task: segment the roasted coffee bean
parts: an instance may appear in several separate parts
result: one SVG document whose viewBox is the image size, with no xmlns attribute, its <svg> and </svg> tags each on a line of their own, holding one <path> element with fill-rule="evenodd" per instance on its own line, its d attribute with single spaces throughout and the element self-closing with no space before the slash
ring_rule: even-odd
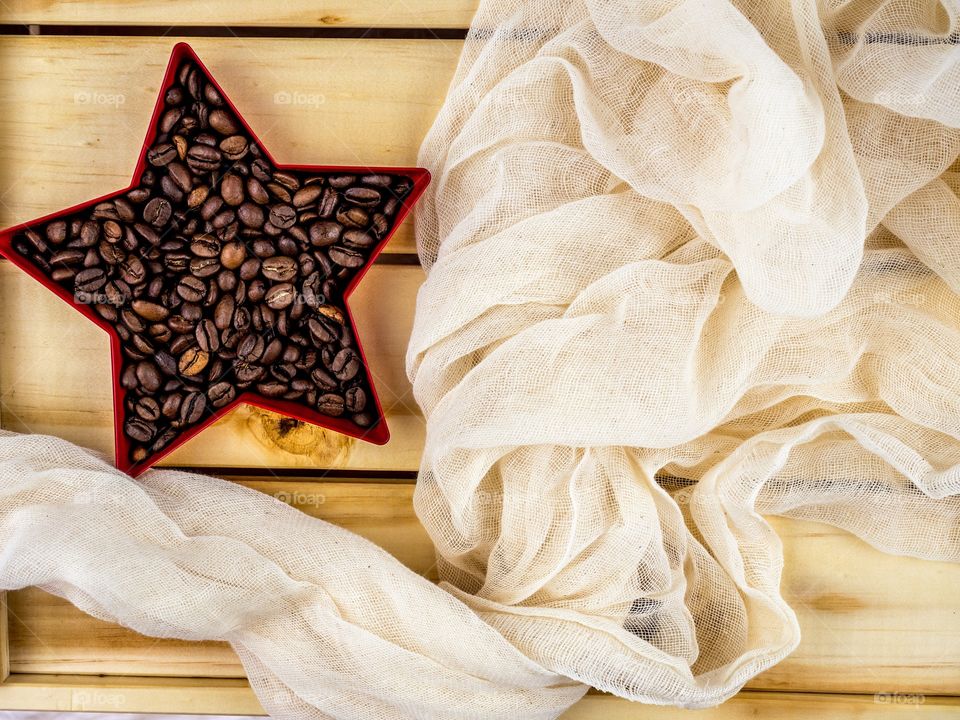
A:
<svg viewBox="0 0 960 720">
<path fill-rule="evenodd" d="M 234 400 L 236 396 L 236 390 L 233 385 L 226 381 L 222 381 L 211 386 L 207 393 L 211 404 L 216 408 L 222 408 Z"/>
<path fill-rule="evenodd" d="M 262 274 L 268 279 L 279 282 L 288 282 L 296 276 L 298 271 L 296 262 L 291 258 L 284 256 L 275 256 L 264 259 L 262 263 L 261 270 Z"/>
<path fill-rule="evenodd" d="M 373 207 L 380 203 L 381 199 L 380 192 L 371 188 L 361 187 L 351 187 L 344 191 L 344 199 L 349 202 L 365 207 Z"/>
<path fill-rule="evenodd" d="M 209 196 L 210 188 L 205 185 L 201 185 L 192 189 L 187 197 L 186 203 L 188 208 L 194 208 L 202 206 Z"/>
<path fill-rule="evenodd" d="M 367 401 L 367 396 L 363 389 L 359 387 L 351 387 L 346 392 L 344 397 L 346 410 L 352 413 L 356 413 L 362 411 L 366 407 Z"/>
<path fill-rule="evenodd" d="M 190 244 L 190 250 L 193 255 L 202 258 L 218 258 L 221 253 L 221 248 L 220 243 L 215 236 L 205 233 L 196 234 Z"/>
<path fill-rule="evenodd" d="M 224 295 L 217 304 L 214 311 L 214 326 L 220 330 L 224 330 L 232 325 L 235 307 L 235 302 L 233 297 L 229 295 Z"/>
<path fill-rule="evenodd" d="M 162 321 L 168 318 L 170 313 L 168 309 L 157 303 L 145 300 L 140 299 L 132 301 L 132 308 L 138 315 L 147 320 L 153 322 L 157 322 Z"/>
<path fill-rule="evenodd" d="M 240 126 L 229 111 L 218 108 L 210 112 L 209 117 L 209 123 L 212 128 L 224 135 L 234 135 L 240 132 Z"/>
<path fill-rule="evenodd" d="M 106 284 L 107 278 L 106 274 L 102 268 L 96 267 L 80 271 L 75 278 L 75 288 L 76 292 L 91 293 L 98 291 Z"/>
<path fill-rule="evenodd" d="M 201 279 L 189 275 L 181 278 L 177 286 L 177 294 L 186 301 L 194 303 L 199 301 L 206 295 L 206 285 Z"/>
<path fill-rule="evenodd" d="M 189 170 L 182 164 L 178 162 L 170 162 L 167 167 L 167 171 L 170 177 L 178 188 L 185 193 L 190 192 L 193 186 L 193 178 Z"/>
<path fill-rule="evenodd" d="M 264 296 L 264 300 L 269 307 L 274 310 L 280 310 L 290 306 L 294 299 L 296 291 L 294 287 L 291 283 L 281 283 L 271 287 Z"/>
<path fill-rule="evenodd" d="M 339 416 L 343 414 L 345 405 L 344 398 L 339 395 L 331 393 L 325 393 L 318 398 L 317 403 L 317 407 L 318 411 L 326 415 L 333 416 Z"/>
<path fill-rule="evenodd" d="M 222 159 L 222 153 L 218 148 L 203 144 L 198 142 L 189 148 L 186 154 L 186 161 L 188 166 L 195 172 L 200 173 L 214 171 L 218 168 Z"/>
<path fill-rule="evenodd" d="M 195 276 L 199 278 L 205 278 L 216 274 L 220 271 L 221 267 L 218 257 L 210 258 L 206 257 L 193 258 L 190 262 L 190 272 Z"/>
<path fill-rule="evenodd" d="M 358 268 L 364 264 L 365 258 L 361 252 L 342 246 L 336 245 L 329 248 L 328 253 L 331 260 L 341 266 L 349 268 Z"/>
<path fill-rule="evenodd" d="M 310 243 L 317 247 L 323 247 L 335 244 L 339 239 L 343 228 L 340 224 L 329 221 L 322 221 L 312 224 L 309 230 L 309 235 Z"/>
<path fill-rule="evenodd" d="M 247 154 L 248 146 L 248 140 L 241 135 L 234 135 L 224 139 L 218 146 L 226 158 L 233 161 L 239 160 Z"/>
<path fill-rule="evenodd" d="M 237 214 L 240 220 L 246 227 L 253 228 L 259 228 L 263 226 L 265 220 L 263 211 L 260 206 L 250 202 L 245 202 L 238 209 Z"/>
<path fill-rule="evenodd" d="M 147 442 L 152 439 L 154 432 L 153 426 L 138 417 L 134 417 L 127 420 L 124 424 L 124 431 L 127 436 L 138 442 Z"/>
<path fill-rule="evenodd" d="M 260 335 L 250 334 L 242 339 L 237 348 L 237 357 L 248 362 L 259 362 L 264 354 L 266 345 L 264 339 Z"/>
<path fill-rule="evenodd" d="M 142 283 L 146 276 L 146 270 L 143 264 L 137 256 L 128 256 L 121 264 L 120 269 L 122 279 L 131 285 L 138 285 Z"/>
<path fill-rule="evenodd" d="M 302 208 L 317 202 L 323 191 L 323 187 L 318 184 L 311 184 L 302 188 L 295 193 L 292 198 L 292 204 L 297 208 Z"/>
<path fill-rule="evenodd" d="M 368 427 L 372 425 L 374 421 L 374 417 L 368 412 L 362 412 L 351 415 L 351 419 L 353 422 L 361 427 Z"/>
<path fill-rule="evenodd" d="M 317 345 L 335 342 L 339 337 L 339 326 L 331 320 L 322 316 L 312 317 L 308 320 L 309 333 L 311 337 Z"/>
<path fill-rule="evenodd" d="M 351 379 L 356 376 L 360 369 L 361 365 L 359 357 L 353 349 L 345 348 L 338 352 L 329 366 L 334 375 L 341 381 L 346 381 Z"/>
<path fill-rule="evenodd" d="M 175 146 L 169 143 L 164 143 L 150 148 L 147 153 L 147 158 L 149 163 L 154 166 L 165 166 L 177 157 L 177 151 Z"/>
<path fill-rule="evenodd" d="M 144 360 L 137 364 L 136 369 L 136 376 L 140 386 L 148 393 L 154 393 L 158 391 L 162 383 L 160 372 L 156 365 L 150 361 Z"/>
<path fill-rule="evenodd" d="M 336 212 L 336 218 L 337 222 L 349 227 L 365 228 L 369 222 L 369 216 L 366 210 L 356 206 L 344 208 Z"/>
<path fill-rule="evenodd" d="M 339 200 L 339 195 L 333 188 L 329 187 L 325 189 L 318 206 L 318 215 L 323 218 L 329 218 L 334 212 Z"/>
<path fill-rule="evenodd" d="M 357 229 L 348 229 L 343 234 L 343 241 L 346 246 L 355 249 L 365 249 L 374 245 L 376 241 L 374 237 L 368 233 Z"/>
<path fill-rule="evenodd" d="M 179 410 L 180 422 L 186 425 L 197 423 L 203 416 L 205 412 L 207 403 L 205 395 L 198 391 L 193 391 L 186 395 L 182 401 Z"/>
<path fill-rule="evenodd" d="M 281 397 L 288 391 L 289 387 L 287 384 L 279 381 L 273 380 L 261 383 L 256 385 L 257 392 L 262 395 L 269 398 L 276 398 Z"/>
<path fill-rule="evenodd" d="M 201 308 L 197 303 L 187 302 L 181 306 L 180 311 L 184 318 L 194 323 L 200 320 L 202 316 L 202 312 Z"/>
<path fill-rule="evenodd" d="M 172 207 L 169 201 L 164 198 L 152 198 L 146 205 L 143 212 L 143 217 L 146 222 L 155 227 L 161 227 L 166 225 L 170 220 L 172 213 Z"/>
<path fill-rule="evenodd" d="M 196 328 L 195 335 L 198 347 L 202 350 L 208 353 L 215 352 L 219 349 L 220 343 L 219 330 L 212 320 L 208 319 L 204 319 L 199 322 Z"/>
<path fill-rule="evenodd" d="M 277 227 L 283 229 L 291 227 L 296 221 L 296 211 L 292 206 L 285 204 L 277 204 L 270 207 L 269 215 L 269 219 L 272 224 Z"/>
<path fill-rule="evenodd" d="M 197 375 L 205 369 L 209 361 L 209 354 L 206 352 L 196 347 L 190 347 L 181 355 L 178 363 L 178 367 L 181 374 L 188 377 Z"/>
<path fill-rule="evenodd" d="M 148 396 L 137 399 L 134 410 L 139 417 L 145 421 L 152 423 L 159 419 L 161 412 L 160 406 L 154 398 Z"/>
</svg>

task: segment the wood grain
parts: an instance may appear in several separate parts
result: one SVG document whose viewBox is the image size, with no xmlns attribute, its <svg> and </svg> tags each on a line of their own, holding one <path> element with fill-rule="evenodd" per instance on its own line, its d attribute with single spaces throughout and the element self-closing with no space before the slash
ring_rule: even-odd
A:
<svg viewBox="0 0 960 720">
<path fill-rule="evenodd" d="M 417 40 L 278 39 L 193 38 L 189 41 L 279 163 L 415 166 L 419 147 L 440 106 L 462 47 L 459 41 Z M 27 221 L 127 186 L 140 150 L 170 51 L 178 38 L 90 37 L 0 37 L 0 63 L 14 71 L 0 73 L 0 212 L 0 227 Z M 416 252 L 409 219 L 386 246 L 386 252 Z M 77 8 L 98 3 L 76 3 Z"/>
<path fill-rule="evenodd" d="M 281 2 L 218 0 L 169 0 L 159 3 L 148 0 L 112 0 L 93 2 L 78 2 L 74 0 L 5 0 L 0 11 L 0 23 L 86 25 L 210 25 L 215 26 L 318 27 L 462 28 L 468 26 L 479 0 L 406 0 L 400 3 L 377 0 L 288 0 Z"/>
<path fill-rule="evenodd" d="M 418 266 L 375 265 L 353 293 L 350 304 L 392 435 L 387 446 L 372 445 L 250 407 L 240 407 L 163 460 L 160 464 L 201 467 L 295 468 L 409 471 L 418 469 L 425 428 L 404 371 L 404 354 L 411 329 L 416 292 L 424 274 Z M 107 334 L 10 263 L 0 263 L 0 403 L 4 428 L 16 431 L 52 434 L 113 456 L 112 384 Z"/>
<path fill-rule="evenodd" d="M 771 518 L 772 526 L 784 540 L 786 564 L 782 586 L 788 603 L 797 611 L 804 638 L 793 655 L 747 684 L 753 689 L 814 692 L 956 694 L 960 688 L 960 613 L 956 612 L 955 589 L 960 586 L 960 566 L 885 555 L 846 533 L 817 523 Z M 10 659 L 12 672 L 86 674 L 242 677 L 242 669 L 228 645 L 151 639 L 84 615 L 68 603 L 34 588 L 10 593 Z M 412 509 L 413 485 L 404 483 L 375 483 L 244 480 L 243 484 L 283 499 L 306 513 L 341 525 L 384 547 L 409 568 L 435 581 L 434 549 Z"/>
<path fill-rule="evenodd" d="M 18 675 L 10 677 L 0 688 L 0 705 L 7 709 L 137 713 L 146 712 L 246 715 L 264 715 L 264 710 L 245 681 L 222 679 L 116 677 L 100 678 L 66 675 Z M 874 720 L 897 720 L 904 718 L 927 720 L 945 720 L 960 716 L 960 699 L 949 697 L 885 697 L 807 693 L 780 693 L 744 691 L 720 707 L 707 710 L 691 710 L 643 705 L 600 693 L 590 693 L 561 716 L 561 720 L 754 720 L 761 717 L 782 720 L 848 720 L 855 718 Z"/>
</svg>

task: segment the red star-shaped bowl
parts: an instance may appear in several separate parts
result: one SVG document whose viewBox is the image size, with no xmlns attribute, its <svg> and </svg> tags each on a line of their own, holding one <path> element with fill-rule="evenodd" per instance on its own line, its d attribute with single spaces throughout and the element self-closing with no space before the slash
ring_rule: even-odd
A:
<svg viewBox="0 0 960 720">
<path fill-rule="evenodd" d="M 0 253 L 41 283 L 51 291 L 74 307 L 80 312 L 106 331 L 109 335 L 111 343 L 112 372 L 114 381 L 114 411 L 115 417 L 116 463 L 118 468 L 127 472 L 134 476 L 138 475 L 160 459 L 200 432 L 239 404 L 246 403 L 279 413 L 335 431 L 353 437 L 377 444 L 385 444 L 389 438 L 389 433 L 385 422 L 381 405 L 369 376 L 368 366 L 359 341 L 347 301 L 351 293 L 394 232 L 420 196 L 428 184 L 430 179 L 429 173 L 425 169 L 415 168 L 385 168 L 301 165 L 282 165 L 275 162 L 253 131 L 245 121 L 218 84 L 196 55 L 190 46 L 184 43 L 179 43 L 174 48 L 166 70 L 160 92 L 150 123 L 148 132 L 142 148 L 130 186 L 123 190 L 109 194 L 53 214 L 3 230 L 0 234 Z M 182 418 L 180 414 L 173 415 L 172 427 L 167 427 L 164 431 L 165 442 L 161 444 L 158 437 L 160 433 L 157 429 L 157 435 L 147 440 L 138 441 L 129 436 L 125 428 L 125 422 L 132 419 L 139 419 L 132 405 L 135 398 L 138 402 L 143 400 L 141 395 L 131 395 L 134 389 L 129 389 L 120 381 L 124 372 L 136 374 L 130 368 L 145 362 L 153 365 L 155 370 L 157 366 L 150 357 L 149 348 L 156 348 L 158 352 L 162 349 L 166 352 L 166 345 L 152 337 L 148 336 L 146 328 L 137 337 L 137 341 L 141 344 L 131 343 L 130 332 L 121 327 L 121 332 L 128 337 L 122 339 L 116 327 L 123 324 L 118 320 L 110 321 L 102 316 L 103 304 L 98 311 L 97 304 L 88 301 L 82 302 L 78 300 L 79 294 L 77 288 L 74 284 L 75 279 L 68 274 L 86 266 L 78 264 L 75 269 L 61 271 L 69 275 L 65 278 L 62 273 L 56 280 L 52 276 L 52 269 L 59 266 L 52 265 L 49 261 L 52 256 L 52 252 L 67 246 L 69 242 L 61 247 L 49 247 L 51 254 L 44 255 L 38 251 L 34 253 L 35 257 L 23 252 L 24 242 L 27 231 L 33 231 L 37 237 L 41 237 L 41 243 L 45 243 L 52 236 L 42 234 L 49 231 L 50 224 L 61 220 L 66 221 L 68 230 L 67 240 L 74 236 L 68 233 L 72 222 L 88 213 L 92 213 L 94 208 L 108 202 L 112 202 L 119 198 L 127 198 L 127 194 L 143 186 L 143 179 L 145 171 L 150 172 L 156 170 L 163 173 L 165 166 L 153 167 L 157 165 L 157 154 L 154 148 L 154 155 L 148 157 L 148 153 L 155 145 L 160 138 L 172 137 L 172 132 L 163 133 L 161 125 L 169 108 L 166 98 L 168 92 L 173 88 L 185 89 L 186 83 L 177 83 L 183 78 L 178 76 L 185 63 L 193 63 L 200 75 L 196 81 L 205 83 L 204 87 L 216 101 L 216 107 L 222 109 L 221 119 L 226 117 L 228 122 L 231 119 L 235 121 L 238 127 L 233 134 L 243 136 L 249 140 L 249 149 L 269 165 L 270 172 L 291 175 L 300 180 L 310 176 L 313 182 L 326 187 L 333 187 L 332 178 L 337 182 L 344 182 L 343 178 L 349 176 L 358 178 L 354 181 L 362 185 L 366 182 L 370 184 L 390 180 L 393 184 L 381 186 L 385 198 L 387 193 L 393 193 L 389 212 L 385 210 L 377 215 L 373 215 L 373 209 L 367 216 L 375 218 L 366 227 L 362 227 L 362 220 L 355 226 L 341 226 L 341 236 L 335 242 L 339 244 L 345 244 L 344 237 L 346 237 L 344 227 L 348 227 L 360 234 L 353 237 L 360 237 L 363 233 L 367 233 L 366 242 L 373 238 L 375 242 L 359 250 L 347 248 L 339 257 L 346 253 L 350 267 L 343 267 L 336 263 L 331 264 L 330 257 L 335 255 L 327 250 L 328 245 L 322 245 L 318 247 L 312 247 L 308 244 L 298 248 L 308 253 L 312 252 L 318 259 L 322 254 L 328 271 L 324 278 L 332 278 L 334 271 L 339 283 L 339 297 L 335 299 L 325 298 L 323 308 L 327 313 L 327 317 L 336 317 L 338 322 L 342 319 L 342 337 L 352 338 L 346 341 L 351 347 L 360 361 L 360 368 L 356 376 L 349 380 L 351 387 L 360 387 L 365 392 L 353 396 L 361 395 L 367 399 L 363 408 L 352 416 L 333 416 L 318 411 L 316 395 L 324 390 L 315 388 L 296 397 L 287 397 L 297 391 L 293 389 L 278 397 L 272 392 L 267 396 L 258 389 L 269 386 L 272 390 L 278 387 L 268 374 L 264 376 L 272 385 L 255 382 L 247 383 L 241 386 L 237 383 L 236 377 L 229 374 L 235 372 L 229 357 L 223 359 L 218 367 L 219 376 L 215 378 L 211 377 L 206 380 L 206 384 L 199 384 L 196 378 L 184 378 L 177 372 L 163 374 L 165 388 L 168 384 L 172 389 L 170 393 L 182 395 L 201 391 L 207 396 L 211 386 L 227 377 L 227 384 L 235 383 L 234 393 L 216 397 L 217 403 L 205 397 L 203 401 L 206 409 L 201 419 L 181 422 Z M 330 376 L 330 365 L 327 363 L 325 371 L 321 364 L 328 361 L 320 359 L 323 354 L 320 341 L 315 335 L 301 348 L 303 351 L 297 363 L 305 363 L 304 355 L 314 360 L 321 372 L 325 372 Z M 149 232 L 148 222 L 137 222 L 136 224 L 147 227 L 146 234 L 139 235 L 130 230 L 131 225 L 124 226 L 122 230 L 131 234 L 140 244 L 135 252 L 144 252 L 144 264 L 149 265 L 148 259 L 152 257 L 150 244 L 144 241 L 144 237 L 150 237 Z M 186 209 L 185 203 L 174 203 L 174 222 L 186 223 L 190 212 L 200 210 L 195 206 L 190 210 Z M 179 232 L 176 226 L 168 227 L 161 222 L 155 229 L 156 233 L 153 238 L 154 247 L 171 233 L 175 234 Z M 236 171 L 236 162 L 232 167 L 225 162 L 223 166 L 212 172 L 210 185 L 214 186 L 226 175 Z M 238 232 L 238 228 L 243 225 L 239 232 L 248 233 L 240 238 L 245 247 L 250 247 L 252 240 L 251 229 L 237 219 L 232 223 L 234 235 Z M 116 303 L 114 310 L 118 317 L 125 311 L 133 313 L 130 309 L 130 303 L 138 297 L 132 295 Z M 262 325 L 257 331 L 266 341 L 276 336 L 274 326 L 264 330 Z M 210 122 L 205 116 L 196 128 L 180 134 L 192 135 L 208 127 Z M 79 239 L 72 242 L 80 246 L 89 258 L 96 249 L 91 242 L 89 246 L 83 244 Z M 217 233 L 213 239 L 218 243 L 223 241 L 223 227 L 214 232 L 210 227 L 210 222 L 206 221 L 206 229 L 213 233 Z M 275 204 L 285 204 L 272 196 L 269 201 L 264 199 L 261 209 L 273 208 Z M 266 373 L 273 373 L 277 371 L 276 365 L 279 359 L 271 364 L 256 368 L 257 372 L 261 369 Z M 259 249 L 263 247 L 262 243 L 268 240 L 279 242 L 280 232 L 276 232 L 271 238 L 266 235 L 257 238 L 261 243 Z M 262 229 L 271 226 L 270 230 L 276 231 L 277 227 L 270 225 L 275 216 L 271 213 L 265 223 L 262 220 Z M 360 190 L 360 195 L 354 196 L 366 200 L 371 194 L 371 186 Z M 301 299 L 296 301 L 302 305 L 298 312 L 316 310 L 315 302 L 308 307 L 304 307 Z M 177 390 L 177 383 L 186 380 L 194 382 L 191 386 L 182 386 L 182 392 Z M 142 206 L 136 208 L 138 215 L 143 214 L 143 220 L 148 221 L 147 212 Z M 175 276 L 171 278 L 169 271 L 163 271 L 166 273 L 164 282 L 171 283 L 179 279 Z M 328 207 L 327 217 L 332 217 L 334 211 L 342 205 L 332 205 Z M 209 312 L 211 308 L 205 307 L 202 318 L 195 320 L 199 324 L 204 318 L 210 318 Z M 336 196 L 338 202 L 342 204 L 346 202 L 340 194 L 331 190 L 331 194 Z M 177 149 L 181 161 L 185 160 L 184 149 L 178 145 Z M 297 217 L 307 217 L 302 213 L 303 208 L 297 205 Z M 276 312 L 277 317 L 283 314 L 286 321 L 287 308 Z M 351 418 L 363 416 L 363 425 L 359 424 Z M 314 216 L 308 219 L 318 219 L 311 205 L 309 215 Z M 118 272 L 110 267 L 116 268 L 120 266 L 104 266 L 111 272 Z M 311 367 L 304 367 L 300 369 L 307 373 L 311 373 Z M 343 345 L 335 345 L 331 342 L 330 347 L 343 349 Z M 302 287 L 297 288 L 299 297 L 303 298 Z M 194 106 L 193 113 L 200 115 L 201 111 Z M 296 220 L 296 227 L 303 229 L 299 219 Z M 169 288 L 166 292 L 174 294 L 176 288 Z M 225 192 L 225 187 L 210 192 Z M 65 358 L 65 362 L 78 361 L 77 359 Z M 288 306 L 292 309 L 288 312 L 291 317 L 294 313 L 293 306 Z M 159 190 L 153 189 L 153 196 L 159 195 Z M 328 360 L 333 351 L 329 349 L 326 356 Z M 136 393 L 143 394 L 142 388 L 136 388 Z M 338 392 L 347 393 L 343 387 L 339 387 Z M 130 255 L 134 254 L 135 250 L 132 246 L 129 250 Z M 211 107 L 202 112 L 212 114 Z M 132 292 L 136 293 L 139 286 L 134 285 Z M 281 187 L 276 189 L 282 194 L 285 190 Z M 234 332 L 238 339 L 240 335 L 231 328 L 230 332 Z M 159 422 L 161 427 L 166 420 L 162 418 Z M 313 235 L 309 234 L 310 243 L 313 243 Z M 284 364 L 289 366 L 293 363 L 285 360 Z M 147 338 L 147 347 L 143 343 L 143 338 Z M 338 210 L 336 217 L 339 221 L 341 217 Z M 318 205 L 320 212 L 324 211 L 322 205 Z M 182 213 L 178 220 L 176 210 Z M 133 220 L 129 218 L 123 218 L 132 224 Z M 214 284 L 214 279 L 210 278 L 209 285 Z M 183 188 L 186 197 L 188 188 Z M 189 273 L 185 270 L 180 270 L 185 275 Z M 176 193 L 176 189 L 171 189 L 170 193 Z M 187 97 L 184 102 L 189 102 L 191 98 Z M 99 238 L 100 229 L 98 225 L 97 233 Z M 287 337 L 283 335 L 282 340 L 287 341 Z M 144 409 L 137 405 L 137 411 Z M 363 211 L 358 214 L 363 219 Z M 210 357 L 215 357 L 215 353 L 210 353 Z M 263 258 L 263 254 L 259 253 L 258 257 Z M 308 180 L 304 180 L 304 189 Z M 275 217 L 283 219 L 281 214 Z M 237 362 L 235 353 L 233 362 Z M 293 382 L 288 377 L 286 382 Z M 286 253 L 289 257 L 293 251 Z M 143 323 L 145 328 L 149 321 Z M 194 179 L 202 177 L 198 174 Z M 187 240 L 180 236 L 179 240 Z M 274 254 L 280 256 L 281 251 Z M 152 445 L 156 439 L 156 447 Z M 153 265 L 157 266 L 156 258 Z M 309 355 L 312 348 L 313 356 Z M 203 163 L 203 158 L 197 162 Z M 155 235 L 160 235 L 159 241 Z M 313 348 L 308 346 L 313 342 Z M 114 247 L 122 248 L 119 244 Z M 255 332 L 251 329 L 248 334 Z M 207 134 L 214 134 L 212 130 Z M 327 225 L 336 225 L 331 222 Z M 305 237 L 303 233 L 299 237 Z M 295 322 L 291 318 L 290 323 Z M 303 255 L 300 256 L 302 262 Z"/>
</svg>

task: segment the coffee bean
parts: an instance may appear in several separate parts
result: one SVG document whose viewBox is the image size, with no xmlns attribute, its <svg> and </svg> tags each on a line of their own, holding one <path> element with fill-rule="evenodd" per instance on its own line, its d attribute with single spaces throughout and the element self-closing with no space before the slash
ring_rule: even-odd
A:
<svg viewBox="0 0 960 720">
<path fill-rule="evenodd" d="M 259 362 L 264 354 L 266 345 L 264 339 L 260 335 L 250 334 L 242 339 L 237 348 L 237 357 L 248 362 Z"/>
<path fill-rule="evenodd" d="M 143 213 L 143 217 L 146 222 L 156 227 L 162 227 L 168 223 L 172 214 L 172 208 L 170 202 L 164 198 L 152 198 L 146 205 Z"/>
<path fill-rule="evenodd" d="M 230 160 L 234 161 L 239 160 L 247 154 L 248 146 L 248 140 L 241 135 L 233 135 L 224 139 L 219 145 L 220 151 Z"/>
<path fill-rule="evenodd" d="M 77 274 L 75 280 L 75 289 L 80 292 L 90 293 L 95 292 L 104 286 L 107 280 L 106 274 L 102 268 L 94 267 L 82 271 Z"/>
<path fill-rule="evenodd" d="M 218 168 L 222 159 L 222 153 L 218 148 L 203 144 L 198 142 L 189 148 L 186 154 L 186 160 L 187 164 L 194 172 L 199 173 L 214 171 Z"/>
<path fill-rule="evenodd" d="M 366 394 L 362 388 L 358 387 L 350 387 L 345 394 L 345 404 L 346 410 L 352 413 L 356 413 L 362 411 L 366 407 L 367 399 Z"/>
<path fill-rule="evenodd" d="M 202 206 L 209 196 L 210 188 L 205 185 L 201 185 L 192 189 L 187 197 L 187 204 L 188 208 L 194 208 Z"/>
<path fill-rule="evenodd" d="M 245 202 L 238 209 L 237 214 L 240 220 L 246 227 L 253 228 L 259 228 L 263 226 L 265 218 L 263 210 L 256 204 L 249 202 Z"/>
<path fill-rule="evenodd" d="M 288 390 L 289 386 L 282 382 L 273 380 L 257 384 L 256 387 L 257 392 L 265 397 L 272 398 L 282 397 Z"/>
<path fill-rule="evenodd" d="M 346 381 L 351 379 L 356 376 L 360 369 L 361 365 L 359 357 L 353 349 L 345 348 L 337 353 L 329 367 L 335 376 L 342 381 Z"/>
<path fill-rule="evenodd" d="M 362 253 L 358 251 L 342 246 L 336 245 L 329 248 L 329 258 L 339 265 L 350 268 L 357 268 L 363 265 L 365 261 Z"/>
<path fill-rule="evenodd" d="M 329 221 L 323 221 L 312 224 L 309 230 L 309 237 L 311 244 L 317 247 L 323 247 L 335 244 L 339 240 L 342 229 L 341 225 L 337 223 Z"/>
<path fill-rule="evenodd" d="M 197 375 L 204 370 L 209 361 L 209 354 L 206 352 L 196 347 L 190 347 L 181 355 L 178 363 L 178 367 L 181 374 L 189 377 Z"/>
<path fill-rule="evenodd" d="M 264 276 L 271 280 L 279 282 L 288 282 L 297 276 L 297 264 L 293 259 L 283 256 L 275 256 L 264 259 L 262 263 L 261 270 Z"/>
<path fill-rule="evenodd" d="M 136 377 L 141 387 L 148 393 L 155 393 L 161 387 L 161 376 L 158 368 L 153 362 L 144 360 L 137 364 L 136 369 Z"/>
<path fill-rule="evenodd" d="M 272 224 L 277 227 L 283 229 L 291 227 L 296 221 L 296 212 L 294 208 L 286 204 L 277 204 L 270 207 L 269 215 L 269 219 Z"/>
<path fill-rule="evenodd" d="M 177 286 L 177 293 L 180 297 L 189 302 L 198 302 L 205 296 L 206 290 L 206 286 L 203 281 L 196 277 L 190 276 L 186 276 L 181 278 Z"/>
<path fill-rule="evenodd" d="M 348 229 L 343 234 L 343 241 L 345 245 L 355 249 L 365 249 L 374 245 L 376 241 L 374 237 L 368 233 L 357 229 Z"/>
<path fill-rule="evenodd" d="M 151 165 L 158 166 L 166 165 L 177 157 L 177 149 L 169 143 L 163 143 L 154 146 L 147 151 L 147 160 Z"/>
<path fill-rule="evenodd" d="M 218 257 L 200 257 L 194 258 L 190 261 L 190 272 L 195 276 L 199 278 L 205 278 L 216 274 L 220 271 L 221 267 Z"/>
<path fill-rule="evenodd" d="M 182 164 L 178 162 L 170 162 L 167 167 L 167 171 L 170 177 L 178 188 L 185 193 L 190 192 L 193 185 L 193 178 L 189 170 Z"/>
<path fill-rule="evenodd" d="M 219 108 L 210 112 L 209 117 L 209 125 L 223 135 L 234 135 L 240 132 L 240 126 L 228 111 Z"/>
<path fill-rule="evenodd" d="M 138 442 L 147 442 L 153 438 L 154 430 L 152 426 L 140 418 L 130 418 L 124 424 L 124 431 L 127 436 Z"/>
<path fill-rule="evenodd" d="M 208 397 L 212 405 L 216 408 L 222 408 L 234 400 L 236 396 L 236 390 L 230 382 L 222 381 L 212 385 L 208 391 Z"/>
<path fill-rule="evenodd" d="M 193 255 L 202 258 L 218 258 L 221 254 L 221 248 L 220 243 L 215 236 L 207 233 L 200 233 L 195 236 L 190 244 L 190 250 Z"/>
<path fill-rule="evenodd" d="M 139 417 L 145 421 L 152 423 L 159 419 L 161 412 L 160 406 L 154 398 L 150 397 L 142 397 L 136 401 L 134 410 Z"/>
<path fill-rule="evenodd" d="M 132 302 L 132 307 L 135 312 L 146 320 L 153 322 L 158 322 L 169 318 L 169 310 L 161 305 L 147 300 L 138 299 Z"/>
<path fill-rule="evenodd" d="M 312 184 L 302 188 L 295 193 L 292 198 L 292 204 L 297 208 L 302 208 L 315 203 L 323 192 L 323 188 L 318 184 Z"/>
<path fill-rule="evenodd" d="M 204 319 L 199 322 L 196 328 L 195 335 L 199 348 L 208 353 L 215 352 L 219 349 L 220 339 L 218 329 L 214 322 L 209 319 Z"/>
<path fill-rule="evenodd" d="M 179 414 L 181 423 L 188 425 L 196 423 L 202 418 L 206 408 L 207 401 L 205 395 L 198 391 L 194 391 L 187 394 L 183 399 L 180 405 Z"/>
<path fill-rule="evenodd" d="M 320 396 L 317 401 L 317 407 L 318 411 L 326 415 L 333 416 L 339 416 L 343 414 L 345 405 L 344 398 L 338 394 L 327 393 Z"/>
<path fill-rule="evenodd" d="M 271 309 L 280 310 L 288 307 L 293 301 L 296 292 L 294 286 L 290 283 L 281 283 L 271 287 L 266 293 L 264 299 L 266 303 Z"/>
<path fill-rule="evenodd" d="M 371 188 L 361 187 L 351 187 L 344 191 L 344 199 L 354 204 L 366 207 L 371 207 L 379 204 L 381 200 L 381 196 L 380 192 Z"/>
</svg>

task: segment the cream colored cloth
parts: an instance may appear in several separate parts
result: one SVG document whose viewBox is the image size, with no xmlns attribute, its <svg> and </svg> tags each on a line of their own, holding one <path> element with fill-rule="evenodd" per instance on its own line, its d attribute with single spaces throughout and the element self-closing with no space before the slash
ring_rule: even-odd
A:
<svg viewBox="0 0 960 720">
<path fill-rule="evenodd" d="M 797 646 L 800 628 L 780 592 L 781 543 L 760 514 L 780 514 L 838 524 L 888 552 L 960 561 L 960 165 L 960 23 L 957 2 L 727 0 L 491 0 L 482 4 L 446 102 L 420 156 L 435 177 L 418 217 L 417 236 L 429 276 L 421 291 L 407 366 L 429 424 L 415 506 L 439 551 L 442 577 L 514 645 L 547 669 L 614 693 L 647 702 L 701 705 L 720 702 Z"/>
<path fill-rule="evenodd" d="M 960 68 L 957 3 L 863 0 L 819 4 L 809 2 L 491 0 L 481 5 L 448 98 L 420 156 L 436 177 L 418 217 L 417 238 L 429 275 L 420 293 L 407 367 L 429 426 L 415 505 L 438 550 L 444 585 L 434 587 L 361 538 L 301 514 L 270 497 L 212 478 L 154 470 L 135 483 L 105 462 L 58 439 L 0 433 L 0 587 L 39 585 L 92 613 L 151 635 L 231 641 L 265 707 L 277 717 L 350 720 L 555 718 L 591 685 L 644 702 L 697 706 L 719 703 L 797 646 L 800 628 L 779 592 L 783 550 L 762 514 L 780 514 L 838 524 L 890 552 L 960 561 L 960 166 Z"/>
</svg>

